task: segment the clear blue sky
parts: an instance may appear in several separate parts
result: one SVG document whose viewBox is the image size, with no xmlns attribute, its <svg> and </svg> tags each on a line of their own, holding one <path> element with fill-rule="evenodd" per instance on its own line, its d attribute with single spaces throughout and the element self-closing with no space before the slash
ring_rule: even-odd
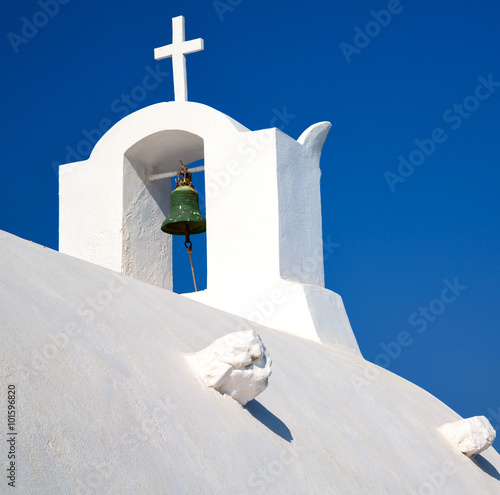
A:
<svg viewBox="0 0 500 495">
<path fill-rule="evenodd" d="M 500 5 L 492 0 L 469 2 L 439 2 L 428 0 L 318 1 L 221 0 L 217 2 L 186 0 L 127 2 L 119 1 L 9 2 L 2 0 L 0 51 L 4 67 L 1 81 L 2 107 L 2 176 L 0 184 L 0 229 L 55 249 L 58 244 L 58 186 L 54 163 L 62 163 L 89 156 L 88 135 L 95 136 L 103 118 L 116 122 L 133 110 L 173 98 L 170 60 L 161 61 L 158 87 L 145 91 L 137 90 L 148 70 L 156 71 L 153 49 L 171 42 L 171 17 L 185 15 L 187 39 L 204 37 L 205 51 L 187 56 L 190 100 L 210 105 L 254 130 L 278 126 L 295 139 L 314 122 L 329 120 L 333 125 L 322 155 L 323 235 L 338 245 L 325 262 L 327 287 L 341 294 L 364 356 L 428 390 L 464 416 L 487 415 L 497 428 L 500 422 L 490 411 L 500 412 L 499 333 L 500 236 L 499 231 L 500 38 L 498 32 Z M 178 287 L 190 283 L 188 270 L 184 281 L 179 274 Z M 400 351 L 389 343 L 399 340 L 405 344 Z M 272 118 L 285 113 L 282 121 Z M 44 16 L 42 5 L 51 13 Z"/>
</svg>

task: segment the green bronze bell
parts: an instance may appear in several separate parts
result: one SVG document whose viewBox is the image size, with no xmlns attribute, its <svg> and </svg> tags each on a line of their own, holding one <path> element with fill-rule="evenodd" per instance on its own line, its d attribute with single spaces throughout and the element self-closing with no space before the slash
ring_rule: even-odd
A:
<svg viewBox="0 0 500 495">
<path fill-rule="evenodd" d="M 161 229 L 163 232 L 174 235 L 185 235 L 185 246 L 189 255 L 195 292 L 197 288 L 192 258 L 192 244 L 190 240 L 190 234 L 198 234 L 206 231 L 206 220 L 200 212 L 198 195 L 191 183 L 192 174 L 188 172 L 187 168 L 181 160 L 175 188 L 171 193 L 170 197 L 171 201 L 171 209 L 169 215 L 162 224 Z"/>
<path fill-rule="evenodd" d="M 192 185 L 178 185 L 171 193 L 171 208 L 170 213 L 161 226 L 161 230 L 172 235 L 185 235 L 186 231 L 186 224 L 190 234 L 198 234 L 206 231 L 206 220 L 202 215 L 199 209 L 199 205 L 198 194 Z"/>
<path fill-rule="evenodd" d="M 191 174 L 187 173 L 187 168 L 181 163 L 181 168 L 175 189 L 171 193 L 171 209 L 169 214 L 161 226 L 161 231 L 174 235 L 185 235 L 202 233 L 206 231 L 206 220 L 202 215 L 199 208 L 198 194 L 191 183 Z"/>
</svg>

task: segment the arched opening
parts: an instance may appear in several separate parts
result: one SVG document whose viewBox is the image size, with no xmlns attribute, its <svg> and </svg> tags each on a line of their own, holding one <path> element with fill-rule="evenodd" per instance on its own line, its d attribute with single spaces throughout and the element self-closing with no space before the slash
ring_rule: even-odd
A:
<svg viewBox="0 0 500 495">
<path fill-rule="evenodd" d="M 123 198 L 124 206 L 123 231 L 123 255 L 122 272 L 179 293 L 195 292 L 189 258 L 184 245 L 184 237 L 178 235 L 172 236 L 161 231 L 161 225 L 170 212 L 170 194 L 175 184 L 175 177 L 182 161 L 190 169 L 204 166 L 204 142 L 200 136 L 186 131 L 178 130 L 167 130 L 150 135 L 130 147 L 124 155 L 124 185 Z M 207 259 L 206 234 L 192 235 L 191 241 L 193 245 L 193 261 L 198 291 L 207 287 Z M 206 218 L 204 171 L 193 173 L 193 184 L 199 195 L 200 210 Z M 160 275 L 154 273 L 155 269 Z"/>
</svg>

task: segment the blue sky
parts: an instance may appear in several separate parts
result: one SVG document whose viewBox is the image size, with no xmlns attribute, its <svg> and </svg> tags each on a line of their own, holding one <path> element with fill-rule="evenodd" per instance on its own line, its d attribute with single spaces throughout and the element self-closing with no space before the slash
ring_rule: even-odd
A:
<svg viewBox="0 0 500 495">
<path fill-rule="evenodd" d="M 306 2 L 257 0 L 105 2 L 66 0 L 3 2 L 0 23 L 3 40 L 0 46 L 5 75 L 1 78 L 3 155 L 0 189 L 0 229 L 57 250 L 58 240 L 58 201 L 57 164 L 87 158 L 104 119 L 114 123 L 134 110 L 174 98 L 170 60 L 155 62 L 152 49 L 171 43 L 171 17 L 185 15 L 187 39 L 205 38 L 205 51 L 187 56 L 189 99 L 212 106 L 253 130 L 277 126 L 296 139 L 312 123 L 329 119 L 333 125 L 322 155 L 323 236 L 336 246 L 325 262 L 326 286 L 342 295 L 350 320 L 364 356 L 428 390 L 464 416 L 487 415 L 495 428 L 500 426 L 499 320 L 500 248 L 498 192 L 500 153 L 500 78 L 498 21 L 500 5 L 492 0 L 440 3 L 428 0 Z M 145 92 L 138 89 L 149 70 L 156 73 L 159 85 Z M 184 274 L 176 275 L 178 287 L 190 290 L 189 267 Z"/>
</svg>

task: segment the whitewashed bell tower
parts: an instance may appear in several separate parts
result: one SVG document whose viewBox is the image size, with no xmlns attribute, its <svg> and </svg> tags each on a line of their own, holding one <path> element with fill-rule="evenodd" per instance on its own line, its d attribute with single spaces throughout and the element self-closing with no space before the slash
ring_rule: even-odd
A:
<svg viewBox="0 0 500 495">
<path fill-rule="evenodd" d="M 224 114 L 205 105 L 187 101 L 185 54 L 203 50 L 203 39 L 185 41 L 184 17 L 173 18 L 173 43 L 155 50 L 155 59 L 173 58 L 175 101 L 152 105 L 127 116 L 111 128 L 96 145 L 89 160 L 60 166 L 60 251 L 166 289 L 172 290 L 172 238 L 159 229 L 170 208 L 171 177 L 177 172 L 181 160 L 187 165 L 204 158 L 207 229 L 207 290 L 185 296 L 265 325 L 325 343 L 340 344 L 357 354 L 359 350 L 340 296 L 324 287 L 319 164 L 322 147 L 331 126 L 327 121 L 312 125 L 296 141 L 276 128 L 251 131 Z"/>
</svg>

